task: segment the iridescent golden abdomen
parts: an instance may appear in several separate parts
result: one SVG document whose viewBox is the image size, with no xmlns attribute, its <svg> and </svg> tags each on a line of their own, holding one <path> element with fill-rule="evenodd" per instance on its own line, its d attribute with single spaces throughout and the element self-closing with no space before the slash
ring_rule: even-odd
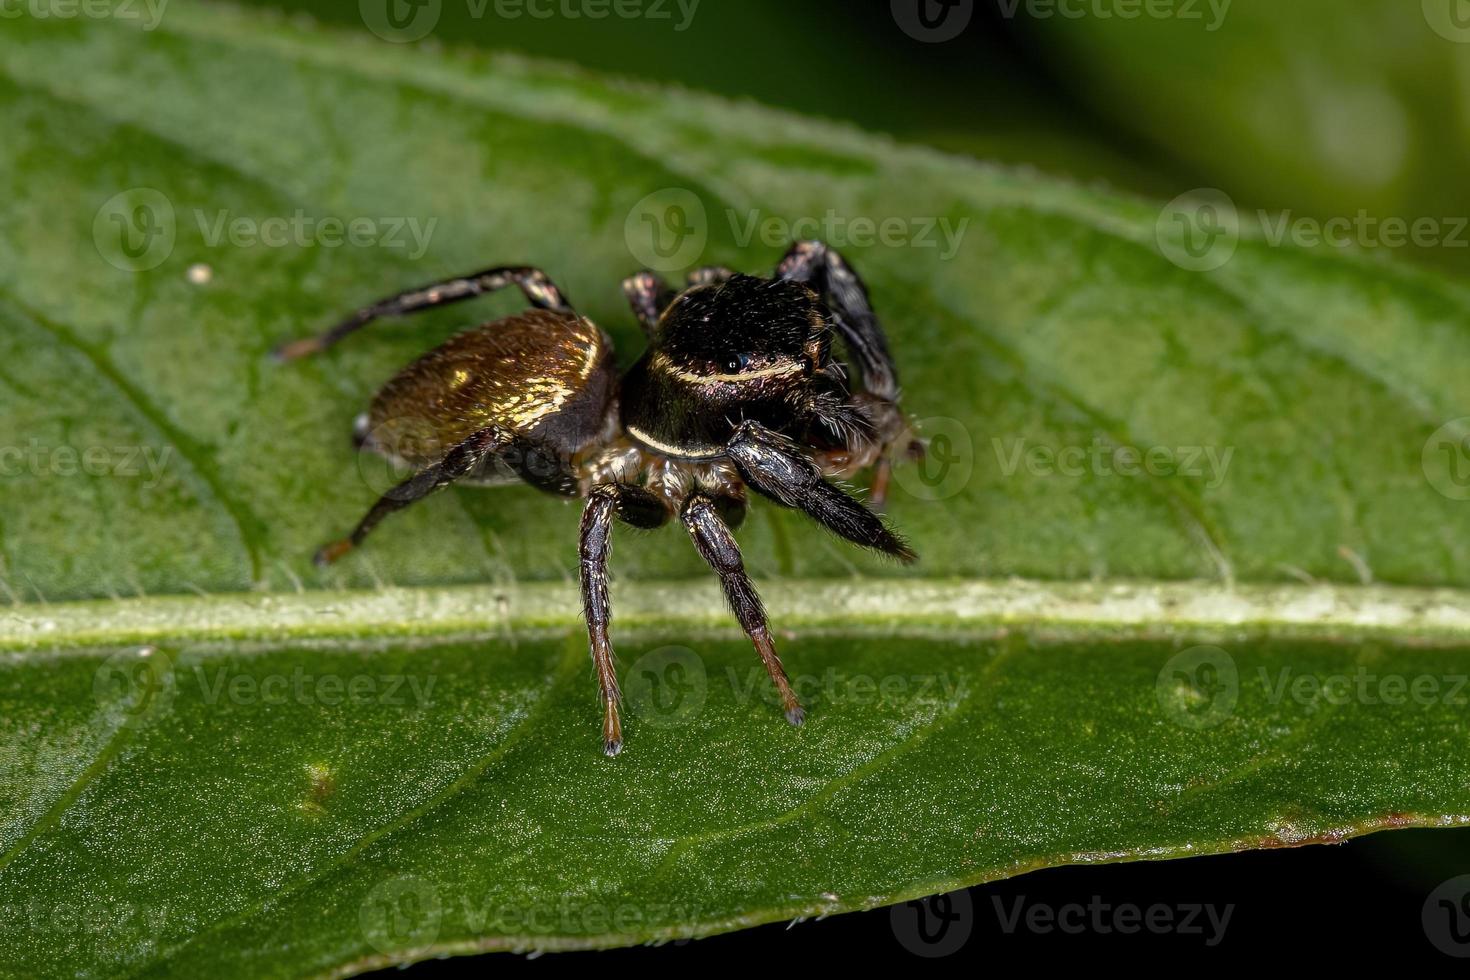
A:
<svg viewBox="0 0 1470 980">
<path fill-rule="evenodd" d="M 531 310 L 460 333 L 418 359 L 383 386 L 372 402 L 369 421 L 372 432 L 393 432 L 394 453 L 414 464 L 435 463 L 449 448 L 489 425 L 497 425 L 563 451 L 569 456 L 589 446 L 601 435 L 616 386 L 611 341 L 593 322 L 570 312 Z"/>
</svg>

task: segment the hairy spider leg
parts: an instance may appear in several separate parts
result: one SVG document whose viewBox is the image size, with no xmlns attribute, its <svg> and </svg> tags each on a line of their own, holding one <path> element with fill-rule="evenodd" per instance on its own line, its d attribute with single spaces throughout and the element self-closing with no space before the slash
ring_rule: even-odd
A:
<svg viewBox="0 0 1470 980">
<path fill-rule="evenodd" d="M 517 286 L 531 305 L 537 308 L 569 312 L 573 309 L 563 294 L 544 272 L 532 267 L 496 267 L 465 276 L 451 278 L 411 289 L 361 308 L 322 334 L 289 342 L 277 348 L 274 355 L 278 360 L 287 361 L 323 351 L 380 317 L 402 315 L 462 301 L 513 285 Z"/>
<path fill-rule="evenodd" d="M 804 722 L 804 710 L 791 686 L 771 636 L 765 611 L 759 596 L 745 571 L 740 551 L 716 499 L 704 493 L 693 493 L 685 500 L 681 517 L 699 553 L 717 574 L 730 607 L 744 631 L 752 642 L 780 696 L 786 719 L 794 726 Z"/>
<path fill-rule="evenodd" d="M 606 483 L 593 486 L 589 492 L 581 521 L 579 551 L 580 581 L 591 656 L 598 679 L 604 710 L 603 731 L 604 751 L 609 756 L 617 755 L 623 746 L 619 706 L 621 696 L 616 672 L 615 657 L 609 634 L 611 612 L 608 587 L 607 564 L 611 548 L 611 531 L 614 518 L 635 527 L 655 529 L 665 523 L 670 515 L 661 498 L 643 487 L 620 483 Z"/>
<path fill-rule="evenodd" d="M 315 554 L 314 561 L 319 567 L 331 564 L 360 544 L 373 529 L 388 515 L 402 509 L 444 487 L 478 468 L 485 460 L 513 442 L 512 434 L 497 426 L 492 426 L 480 430 L 450 449 L 441 461 L 421 470 L 380 497 L 360 521 L 350 535 L 322 547 Z"/>
</svg>

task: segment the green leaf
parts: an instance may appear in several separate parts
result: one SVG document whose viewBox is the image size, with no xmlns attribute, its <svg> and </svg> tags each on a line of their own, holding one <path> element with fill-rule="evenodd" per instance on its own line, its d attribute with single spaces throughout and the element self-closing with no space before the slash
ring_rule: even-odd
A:
<svg viewBox="0 0 1470 980">
<path fill-rule="evenodd" d="M 446 952 L 618 945 L 874 906 L 1054 864 L 1176 856 L 1339 839 L 1376 829 L 1470 821 L 1463 680 L 1470 611 L 1462 437 L 1470 294 L 1423 272 L 1268 246 L 1256 228 L 1216 242 L 1217 269 L 1192 273 L 1174 216 L 1156 205 L 895 145 L 843 127 L 696 95 L 637 87 L 513 58 L 414 50 L 215 8 L 170 9 L 157 31 L 88 19 L 12 20 L 0 58 L 0 221 L 0 547 L 11 604 L 0 619 L 0 960 L 24 976 L 329 975 Z M 935 459 L 900 472 L 889 512 L 923 556 L 902 570 L 842 547 L 791 514 L 757 504 L 740 538 L 811 712 L 801 731 L 786 727 L 706 571 L 676 530 L 618 536 L 613 597 L 629 714 L 625 755 L 602 758 L 575 581 L 577 508 L 525 489 L 454 489 L 394 517 L 342 568 L 318 574 L 308 555 L 357 519 L 385 478 L 350 449 L 351 420 L 392 370 L 465 323 L 516 309 L 509 295 L 367 332 L 326 357 L 281 367 L 270 348 L 396 288 L 508 260 L 541 264 L 631 355 L 639 343 L 617 281 L 638 265 L 646 197 L 663 193 L 707 237 L 698 260 L 765 270 L 785 245 L 759 238 L 763 219 L 812 219 L 867 275 Z M 427 247 L 333 246 L 302 231 L 328 218 L 434 223 Z M 853 219 L 963 229 L 954 248 L 852 243 Z M 1155 450 L 1153 472 L 1120 472 L 1114 447 Z M 248 243 L 237 228 L 271 230 L 281 218 L 285 244 Z"/>
</svg>

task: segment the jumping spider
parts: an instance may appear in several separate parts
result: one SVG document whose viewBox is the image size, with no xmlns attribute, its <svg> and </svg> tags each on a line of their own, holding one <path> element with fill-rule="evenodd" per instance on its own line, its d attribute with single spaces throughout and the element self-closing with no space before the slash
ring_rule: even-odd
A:
<svg viewBox="0 0 1470 980">
<path fill-rule="evenodd" d="M 610 340 L 598 326 L 576 313 L 547 275 L 531 267 L 501 267 L 411 290 L 361 309 L 325 333 L 280 347 L 278 357 L 292 359 L 323 350 L 375 319 L 455 303 L 511 285 L 518 287 L 534 309 L 460 333 L 401 371 L 380 390 L 357 428 L 358 443 L 417 471 L 377 501 L 348 537 L 319 550 L 317 564 L 331 563 L 359 544 L 384 517 L 455 481 L 490 485 L 519 479 L 557 495 L 586 497 L 580 536 L 580 578 L 591 651 L 604 707 L 604 749 L 610 757 L 621 750 L 620 695 L 609 631 L 607 567 L 612 519 L 652 529 L 678 514 L 702 556 L 718 575 L 731 608 L 770 673 L 791 725 L 802 724 L 804 713 L 781 664 L 763 610 L 731 532 L 744 519 L 747 486 L 782 505 L 795 508 L 856 544 L 911 562 L 916 554 L 873 512 L 827 481 L 875 466 L 870 501 L 881 510 L 894 456 L 923 453 L 898 405 L 900 389 L 884 335 L 860 280 L 839 254 L 817 241 L 794 244 L 769 280 L 711 266 L 694 271 L 680 292 L 647 270 L 624 280 L 623 290 L 649 341 L 645 353 L 619 378 Z M 432 438 L 387 441 L 378 434 L 404 418 L 416 419 Z M 854 386 L 831 348 L 839 337 L 855 371 Z"/>
</svg>

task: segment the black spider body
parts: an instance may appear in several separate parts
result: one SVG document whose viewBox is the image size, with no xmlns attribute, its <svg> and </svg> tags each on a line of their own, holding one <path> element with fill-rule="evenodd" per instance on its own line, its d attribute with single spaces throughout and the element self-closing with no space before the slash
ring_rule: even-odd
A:
<svg viewBox="0 0 1470 980">
<path fill-rule="evenodd" d="M 793 725 L 804 718 L 776 652 L 761 602 L 747 576 L 731 530 L 744 519 L 747 488 L 805 513 L 846 539 L 910 562 L 915 556 L 875 513 L 829 482 L 875 466 L 872 502 L 880 507 L 894 456 L 921 452 L 898 405 L 897 380 L 884 335 L 859 279 L 841 257 L 818 242 L 794 245 L 771 279 L 745 276 L 720 268 L 698 269 L 678 293 L 649 271 L 624 281 L 625 293 L 649 340 L 645 353 L 619 378 L 607 334 L 575 311 L 545 275 L 534 269 L 506 266 L 412 290 L 362 309 L 325 334 L 282 347 L 283 359 L 322 350 L 376 318 L 463 300 L 509 285 L 518 285 L 534 308 L 458 335 L 406 367 L 380 390 L 358 428 L 359 445 L 407 463 L 417 472 L 377 502 L 349 537 L 320 549 L 318 563 L 331 562 L 361 542 L 384 516 L 454 481 L 493 483 L 520 480 L 557 495 L 585 497 L 579 553 L 584 609 L 604 710 L 604 749 L 612 756 L 622 748 L 618 684 L 609 632 L 607 561 L 613 521 L 652 529 L 677 516 L 719 578 L 732 609 L 768 669 Z"/>
</svg>

